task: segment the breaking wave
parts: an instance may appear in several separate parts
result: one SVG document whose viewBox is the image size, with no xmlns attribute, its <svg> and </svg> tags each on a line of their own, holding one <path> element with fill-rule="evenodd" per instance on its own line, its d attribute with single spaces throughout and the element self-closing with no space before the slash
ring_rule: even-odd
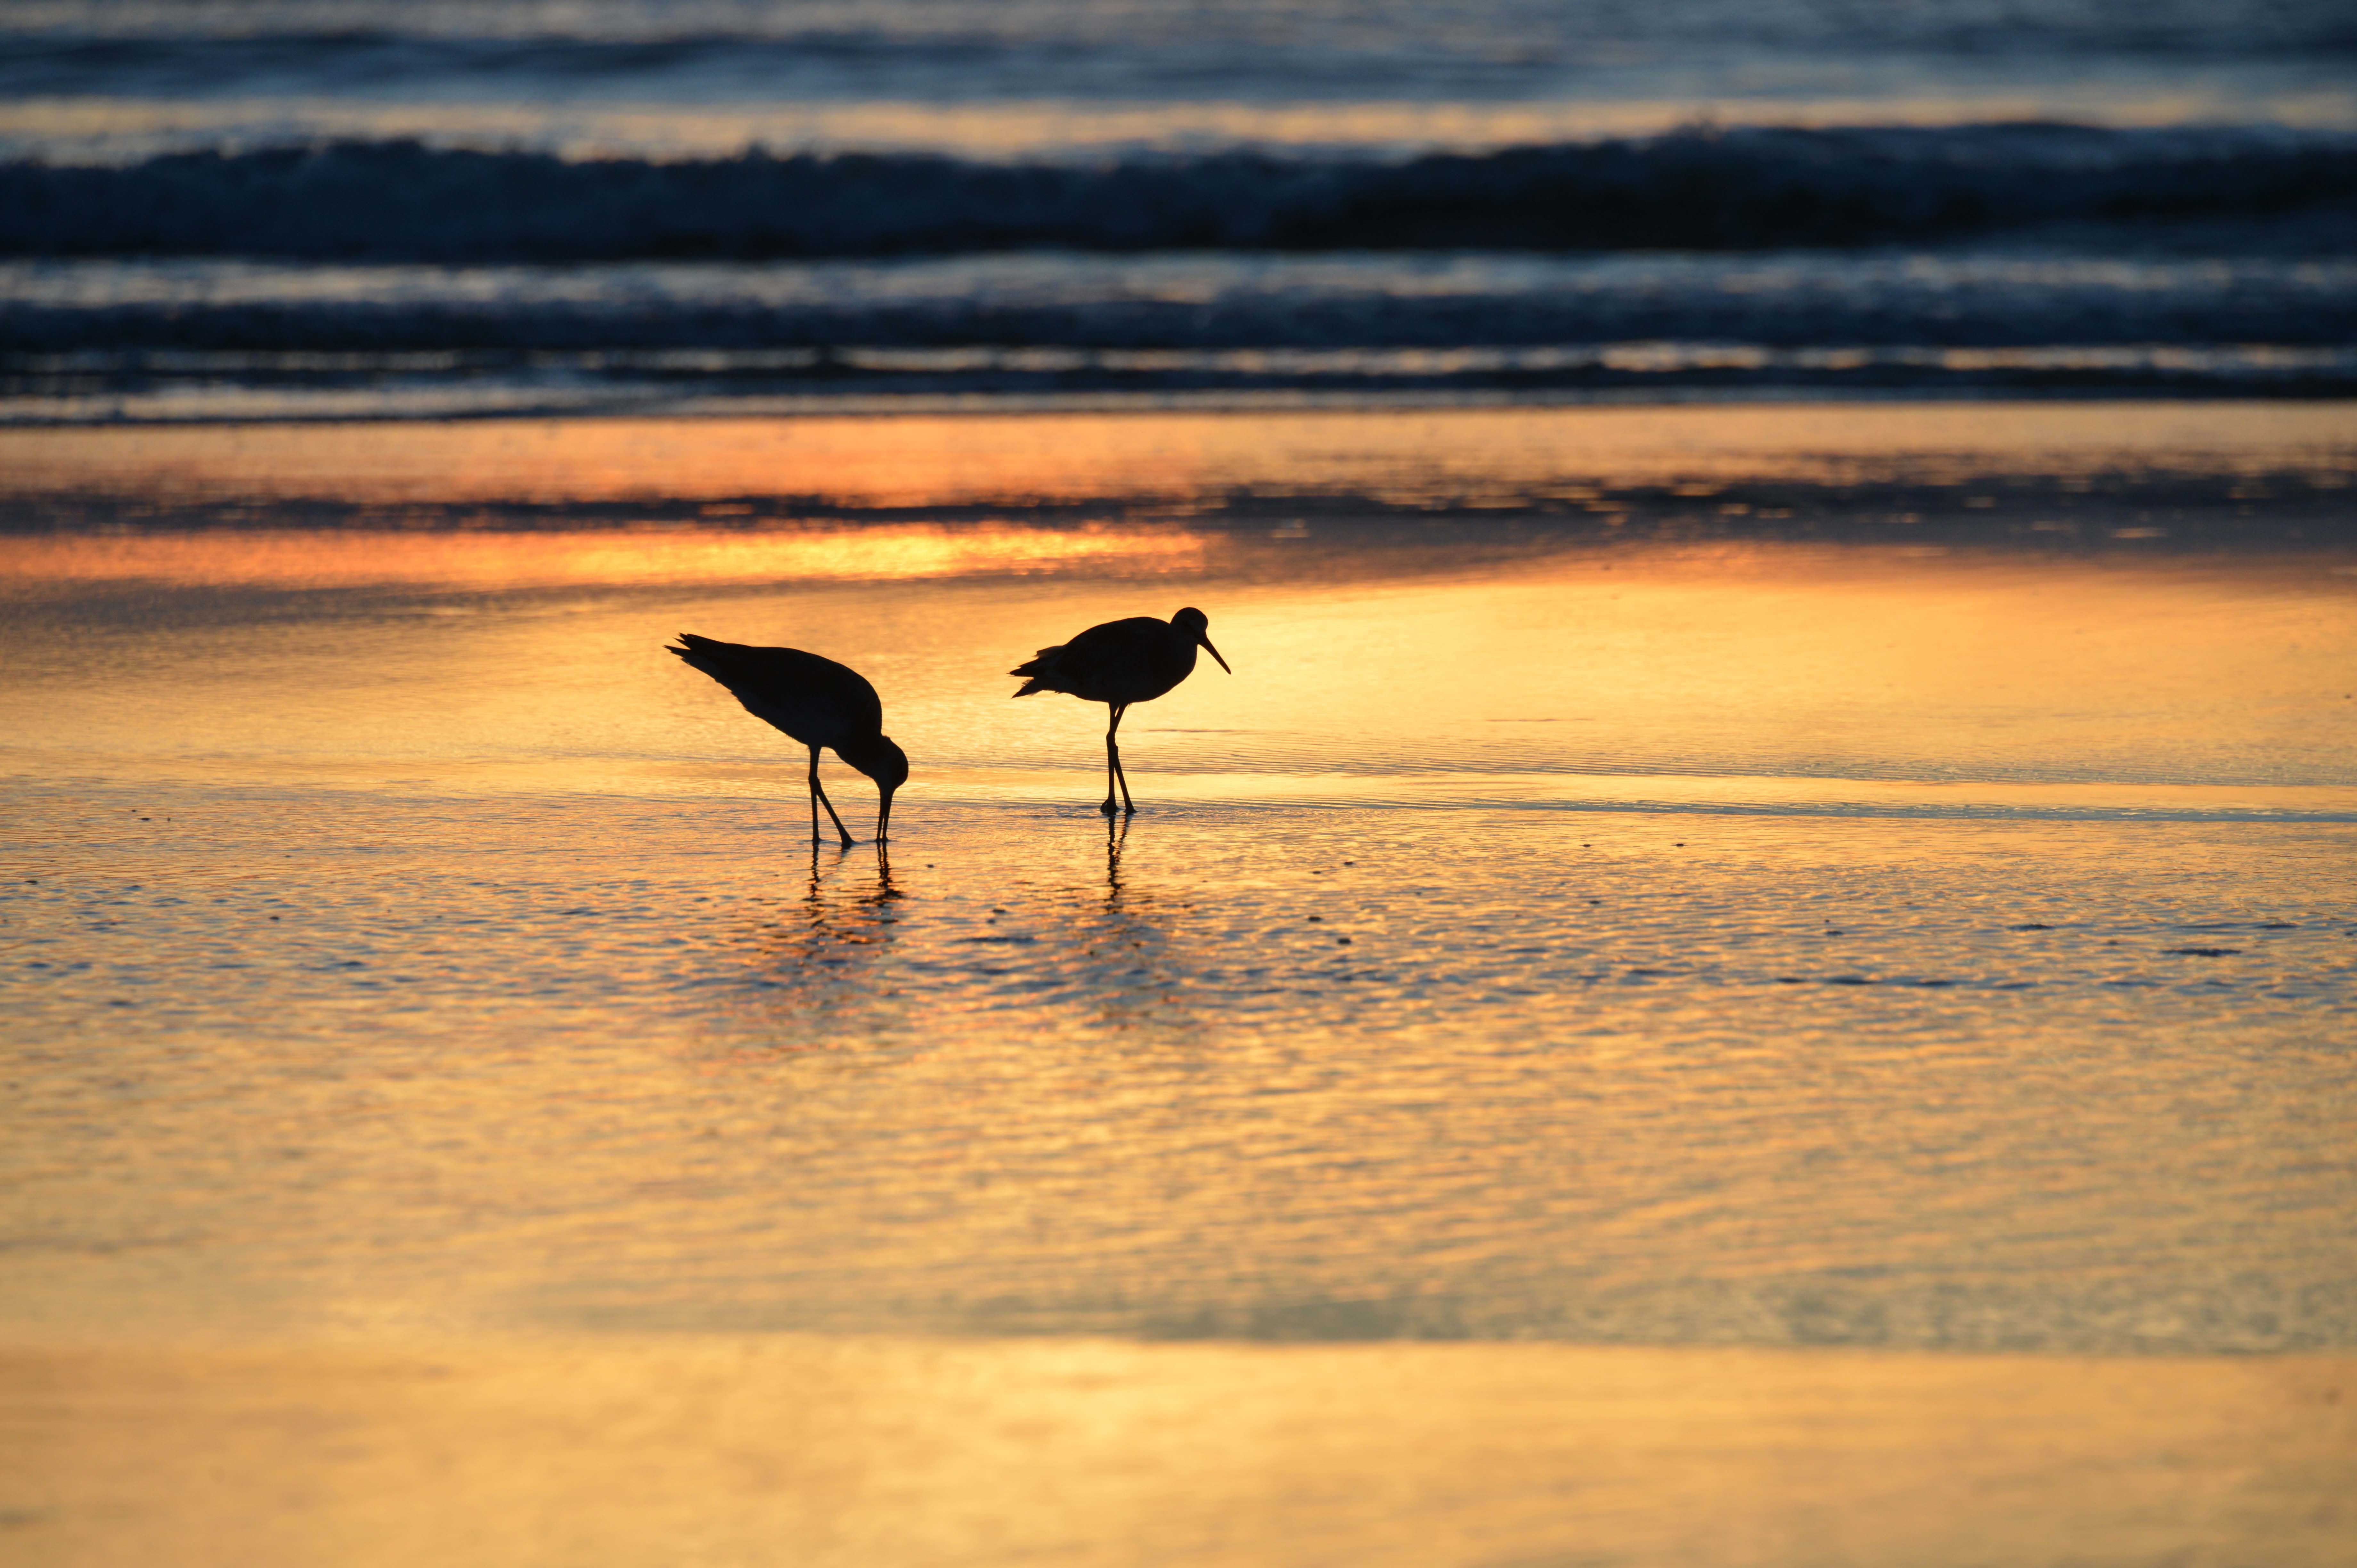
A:
<svg viewBox="0 0 2357 1568">
<path fill-rule="evenodd" d="M 328 261 L 554 263 L 643 259 L 850 258 L 1046 249 L 1080 252 L 1426 250 L 1582 252 L 1943 244 L 2011 235 L 2190 238 L 2208 245 L 2326 253 L 2357 242 L 2357 135 L 2254 129 L 2108 130 L 2043 124 L 1927 128 L 1737 129 L 1381 161 L 1260 151 L 1145 156 L 1086 166 L 982 163 L 933 155 L 769 155 L 695 161 L 567 160 L 546 154 L 438 148 L 406 140 L 166 155 L 126 166 L 0 164 L 0 255 L 252 255 Z"/>
</svg>

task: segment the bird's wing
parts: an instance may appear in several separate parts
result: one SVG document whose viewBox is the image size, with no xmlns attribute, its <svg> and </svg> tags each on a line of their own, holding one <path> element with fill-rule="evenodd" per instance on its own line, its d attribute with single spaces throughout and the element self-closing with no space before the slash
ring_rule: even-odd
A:
<svg viewBox="0 0 2357 1568">
<path fill-rule="evenodd" d="M 881 702 L 872 684 L 852 669 L 822 656 L 790 648 L 748 646 L 682 634 L 679 646 L 669 650 L 727 688 L 748 711 L 808 744 L 833 745 L 835 737 L 878 732 L 881 725 Z"/>
<path fill-rule="evenodd" d="M 685 646 L 670 650 L 690 664 L 726 684 L 753 681 L 795 686 L 855 682 L 867 684 L 855 671 L 833 660 L 796 649 L 744 645 L 681 633 L 680 641 Z"/>
</svg>

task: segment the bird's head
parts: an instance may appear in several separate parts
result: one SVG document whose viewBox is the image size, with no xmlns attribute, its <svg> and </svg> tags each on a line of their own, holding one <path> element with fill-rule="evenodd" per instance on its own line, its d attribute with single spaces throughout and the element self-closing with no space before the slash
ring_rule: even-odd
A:
<svg viewBox="0 0 2357 1568">
<path fill-rule="evenodd" d="M 906 753 L 888 736 L 879 735 L 871 739 L 835 747 L 843 760 L 875 781 L 880 795 L 877 839 L 885 839 L 893 795 L 909 777 L 909 768 Z"/>
<path fill-rule="evenodd" d="M 1190 607 L 1182 608 L 1171 617 L 1170 625 L 1188 636 L 1191 640 L 1209 651 L 1223 671 L 1232 674 L 1232 670 L 1207 637 L 1208 618 L 1201 610 Z"/>
</svg>

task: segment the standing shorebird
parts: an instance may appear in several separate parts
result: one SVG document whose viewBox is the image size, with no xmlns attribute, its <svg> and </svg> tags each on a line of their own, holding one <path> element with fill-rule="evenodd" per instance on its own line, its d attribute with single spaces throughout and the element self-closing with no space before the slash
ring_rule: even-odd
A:
<svg viewBox="0 0 2357 1568">
<path fill-rule="evenodd" d="M 726 687 L 747 710 L 810 749 L 808 785 L 812 801 L 812 841 L 819 843 L 818 807 L 823 804 L 845 849 L 855 843 L 819 782 L 818 764 L 822 748 L 833 747 L 842 760 L 869 777 L 878 787 L 880 801 L 876 842 L 886 843 L 893 794 L 909 774 L 906 754 L 881 731 L 881 702 L 872 684 L 849 667 L 814 654 L 792 649 L 740 645 L 682 633 L 679 645 L 666 650 Z"/>
<path fill-rule="evenodd" d="M 1112 711 L 1107 734 L 1108 794 L 1100 810 L 1110 818 L 1116 811 L 1114 792 L 1118 787 L 1122 811 L 1135 813 L 1120 759 L 1115 734 L 1126 708 L 1134 703 L 1154 699 L 1172 690 L 1193 671 L 1199 644 L 1228 672 L 1233 673 L 1207 637 L 1208 618 L 1199 609 L 1186 607 L 1166 622 L 1143 616 L 1094 626 L 1064 645 L 1044 649 L 1009 674 L 1028 678 L 1017 698 L 1044 691 L 1066 693 L 1087 701 L 1106 703 Z"/>
</svg>

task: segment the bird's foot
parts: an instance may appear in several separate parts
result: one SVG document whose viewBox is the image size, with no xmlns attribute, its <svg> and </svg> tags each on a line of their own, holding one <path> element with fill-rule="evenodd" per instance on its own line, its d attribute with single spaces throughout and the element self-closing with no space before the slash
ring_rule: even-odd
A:
<svg viewBox="0 0 2357 1568">
<path fill-rule="evenodd" d="M 1109 797 L 1099 808 L 1101 813 L 1110 818 L 1117 814 L 1117 809 L 1116 802 Z"/>
</svg>

